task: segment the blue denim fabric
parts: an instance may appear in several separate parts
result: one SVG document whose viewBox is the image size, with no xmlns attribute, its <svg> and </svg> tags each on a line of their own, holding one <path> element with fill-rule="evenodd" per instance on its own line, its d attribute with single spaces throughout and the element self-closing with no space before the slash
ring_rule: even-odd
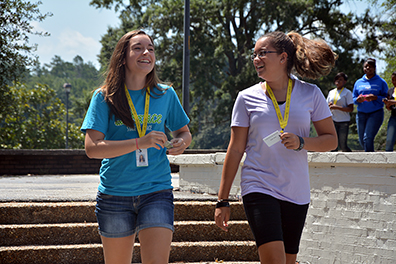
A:
<svg viewBox="0 0 396 264">
<path fill-rule="evenodd" d="M 387 131 L 386 146 L 386 151 L 393 151 L 393 149 L 396 139 L 396 116 L 392 116 L 389 118 Z"/>
<path fill-rule="evenodd" d="M 350 122 L 349 121 L 345 122 L 335 122 L 334 120 L 334 123 L 338 138 L 338 146 L 337 150 L 339 148 L 344 152 L 351 152 L 351 149 L 348 147 L 347 142 L 349 130 L 349 126 Z"/>
<path fill-rule="evenodd" d="M 359 138 L 359 142 L 366 152 L 374 152 L 374 139 L 380 128 L 382 124 L 384 117 L 384 113 L 383 109 L 381 109 L 376 111 L 369 113 L 358 112 L 356 116 L 357 127 Z"/>
<path fill-rule="evenodd" d="M 99 232 L 103 237 L 116 238 L 129 236 L 139 232 L 142 229 L 153 227 L 162 227 L 174 230 L 173 221 L 174 223 L 174 206 L 173 201 L 174 199 L 172 190 L 165 190 L 138 196 L 133 196 L 129 197 L 108 195 L 98 192 L 96 200 L 97 202 L 95 211 L 99 227 Z"/>
</svg>

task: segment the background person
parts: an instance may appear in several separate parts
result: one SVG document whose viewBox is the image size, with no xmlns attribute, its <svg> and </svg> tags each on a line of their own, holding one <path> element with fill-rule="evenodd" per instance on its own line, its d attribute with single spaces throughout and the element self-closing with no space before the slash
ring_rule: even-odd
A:
<svg viewBox="0 0 396 264">
<path fill-rule="evenodd" d="M 364 73 L 363 77 L 357 80 L 354 85 L 353 92 L 353 98 L 354 102 L 357 106 L 357 111 L 356 120 L 359 139 L 359 142 L 366 152 L 374 152 L 374 139 L 382 124 L 384 116 L 384 112 L 383 108 L 384 104 L 382 100 L 387 97 L 388 87 L 386 82 L 376 74 L 376 59 L 370 58 L 364 62 L 363 69 Z"/>
<path fill-rule="evenodd" d="M 383 100 L 387 109 L 391 111 L 391 115 L 388 121 L 387 134 L 386 142 L 386 146 L 385 150 L 388 151 L 393 151 L 393 149 L 396 139 L 396 71 L 392 73 L 391 77 L 392 83 L 394 87 L 388 90 L 388 97 Z"/>
<path fill-rule="evenodd" d="M 231 137 L 224 164 L 215 212 L 215 222 L 222 229 L 227 231 L 230 212 L 228 196 L 242 157 L 246 151 L 246 156 L 241 173 L 241 191 L 245 212 L 255 238 L 261 263 L 295 264 L 301 236 L 310 200 L 310 193 L 307 151 L 328 151 L 337 147 L 337 138 L 329 107 L 320 89 L 315 85 L 293 78 L 290 73 L 294 67 L 302 77 L 316 78 L 329 73 L 336 59 L 336 55 L 325 42 L 306 39 L 297 33 L 272 32 L 263 36 L 256 42 L 252 57 L 253 63 L 259 77 L 266 81 L 257 84 L 240 92 L 234 105 L 231 124 Z M 309 137 L 310 125 L 311 120 L 317 132 L 318 137 Z"/>
<path fill-rule="evenodd" d="M 348 77 L 345 73 L 341 72 L 335 76 L 334 81 L 336 88 L 332 89 L 328 94 L 327 101 L 332 114 L 333 121 L 337 132 L 338 142 L 338 146 L 337 151 L 339 147 L 343 152 L 351 152 L 351 150 L 347 144 L 348 136 L 350 121 L 350 115 L 349 113 L 353 111 L 354 105 L 352 93 L 349 89 L 345 88 L 345 85 L 348 79 Z"/>
<path fill-rule="evenodd" d="M 126 34 L 118 41 L 110 61 L 107 75 L 104 86 L 95 91 L 81 129 L 85 134 L 85 148 L 87 156 L 91 158 L 103 159 L 100 171 L 100 183 L 98 189 L 96 211 L 106 264 L 131 264 L 136 233 L 139 237 L 142 263 L 168 263 L 170 248 L 173 233 L 174 209 L 170 167 L 164 146 L 167 139 L 164 130 L 166 125 L 172 132 L 173 148 L 169 150 L 169 154 L 175 155 L 183 153 L 191 141 L 191 135 L 187 126 L 189 119 L 185 113 L 173 88 L 160 83 L 155 70 L 155 52 L 153 39 L 141 30 L 135 30 Z M 144 155 L 141 160 L 139 155 Z"/>
</svg>

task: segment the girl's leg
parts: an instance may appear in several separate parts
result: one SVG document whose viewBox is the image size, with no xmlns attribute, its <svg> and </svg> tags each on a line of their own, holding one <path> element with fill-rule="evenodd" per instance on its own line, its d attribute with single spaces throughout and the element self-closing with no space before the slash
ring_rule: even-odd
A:
<svg viewBox="0 0 396 264">
<path fill-rule="evenodd" d="M 140 243 L 140 249 L 142 261 L 143 264 L 164 264 L 169 262 L 170 248 L 174 229 L 173 225 L 174 219 L 174 213 L 173 194 L 172 190 L 165 190 L 140 196 L 139 206 L 139 211 L 137 225 L 138 235 Z"/>
<path fill-rule="evenodd" d="M 294 264 L 298 263 L 296 262 L 297 258 L 297 254 L 287 254 L 286 252 L 286 264 Z"/>
<path fill-rule="evenodd" d="M 131 236 L 119 238 L 109 238 L 101 236 L 103 246 L 103 250 L 105 262 L 105 264 L 130 264 L 132 261 L 133 250 L 135 239 L 135 235 L 131 235 Z"/>
<path fill-rule="evenodd" d="M 387 131 L 386 146 L 386 151 L 393 151 L 393 149 L 396 139 L 396 116 L 392 116 L 389 118 Z"/>
<path fill-rule="evenodd" d="M 351 152 L 351 150 L 348 146 L 347 143 L 349 128 L 349 122 L 340 122 L 339 125 L 338 135 L 339 145 L 342 151 L 345 152 Z"/>
<path fill-rule="evenodd" d="M 130 264 L 132 260 L 133 250 L 135 239 L 135 226 L 136 218 L 133 212 L 133 208 L 132 208 L 134 197 L 126 197 L 109 195 L 98 192 L 96 200 L 97 200 L 96 208 L 95 212 L 96 214 L 103 247 L 104 258 L 106 264 Z"/>
<path fill-rule="evenodd" d="M 364 140 L 366 124 L 367 120 L 366 116 L 367 114 L 361 112 L 357 112 L 356 117 L 357 130 L 359 138 L 359 142 L 361 146 L 365 149 L 365 144 Z"/>
<path fill-rule="evenodd" d="M 157 227 L 147 228 L 140 231 L 139 233 L 140 249 L 142 261 L 143 264 L 164 264 L 168 263 L 169 259 L 171 243 L 173 235 L 173 231 L 167 228 Z"/>
<path fill-rule="evenodd" d="M 338 144 L 336 149 L 332 150 L 333 152 L 337 152 L 340 146 L 340 142 L 339 129 L 340 129 L 339 126 L 339 122 L 337 122 L 333 121 L 336 131 L 338 140 Z"/>
<path fill-rule="evenodd" d="M 283 241 L 272 241 L 274 242 L 269 242 L 261 245 L 258 249 L 258 252 L 261 264 L 286 264 L 286 256 Z M 294 264 L 294 262 L 290 262 L 292 263 Z"/>
<path fill-rule="evenodd" d="M 299 205 L 284 201 L 281 201 L 282 221 L 283 238 L 286 255 L 286 264 L 295 264 L 299 250 L 299 246 L 309 206 L 309 204 Z"/>
<path fill-rule="evenodd" d="M 297 254 L 290 254 L 284 253 L 285 251 L 284 245 L 282 241 L 273 241 L 275 242 L 271 242 L 261 245 L 258 249 L 260 259 L 260 263 L 265 264 L 269 263 L 270 264 L 296 264 Z"/>
<path fill-rule="evenodd" d="M 374 152 L 374 140 L 381 126 L 383 121 L 384 115 L 383 109 L 382 109 L 369 114 L 368 115 L 367 122 L 366 124 L 364 138 L 365 151 L 368 152 Z"/>
</svg>

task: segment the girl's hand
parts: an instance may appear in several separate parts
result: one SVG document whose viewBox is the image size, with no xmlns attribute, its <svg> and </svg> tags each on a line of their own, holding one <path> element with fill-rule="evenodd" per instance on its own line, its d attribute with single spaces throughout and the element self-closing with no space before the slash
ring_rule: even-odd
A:
<svg viewBox="0 0 396 264">
<path fill-rule="evenodd" d="M 158 131 L 151 131 L 151 132 L 142 137 L 138 139 L 138 147 L 141 149 L 149 149 L 147 148 L 153 147 L 159 150 L 159 149 L 163 148 L 165 143 L 167 140 L 165 133 Z"/>
<path fill-rule="evenodd" d="M 188 146 L 184 141 L 184 139 L 182 138 L 173 138 L 171 141 L 173 147 L 168 150 L 170 155 L 175 155 L 182 154 L 184 151 Z"/>
<path fill-rule="evenodd" d="M 288 149 L 298 149 L 300 145 L 300 140 L 298 136 L 292 133 L 284 132 L 286 133 L 281 134 L 280 139 L 281 137 L 281 143 Z"/>
<path fill-rule="evenodd" d="M 215 209 L 215 214 L 214 216 L 216 225 L 223 230 L 227 232 L 228 230 L 228 223 L 230 216 L 230 208 L 228 207 L 220 207 Z"/>
<path fill-rule="evenodd" d="M 368 96 L 367 94 L 366 100 L 370 102 L 373 101 L 377 100 L 378 98 L 376 95 L 370 94 Z"/>
<path fill-rule="evenodd" d="M 357 97 L 356 101 L 359 103 L 363 103 L 362 102 L 366 101 L 366 96 L 361 94 Z"/>
</svg>

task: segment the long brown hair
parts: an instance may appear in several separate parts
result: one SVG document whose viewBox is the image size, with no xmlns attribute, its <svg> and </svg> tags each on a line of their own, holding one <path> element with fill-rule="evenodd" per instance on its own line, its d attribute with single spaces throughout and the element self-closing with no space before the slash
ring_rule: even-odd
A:
<svg viewBox="0 0 396 264">
<path fill-rule="evenodd" d="M 116 119 L 119 119 L 128 127 L 134 128 L 135 123 L 132 118 L 131 111 L 127 101 L 124 87 L 125 81 L 125 65 L 124 63 L 127 51 L 131 38 L 141 34 L 149 37 L 154 46 L 154 42 L 152 38 L 142 30 L 134 30 L 127 33 L 121 37 L 116 46 L 111 57 L 108 68 L 106 72 L 106 78 L 101 89 L 105 99 L 109 106 L 111 115 L 114 115 Z M 147 74 L 145 87 L 142 92 L 146 92 L 146 88 L 149 87 L 151 92 L 155 86 L 158 90 L 163 90 L 157 85 L 161 82 L 158 77 L 156 71 L 156 65 L 149 74 Z"/>
<path fill-rule="evenodd" d="M 322 76 L 328 75 L 335 63 L 335 60 L 339 57 L 332 50 L 326 42 L 322 40 L 311 40 L 306 38 L 295 32 L 291 32 L 287 34 L 279 31 L 275 31 L 266 34 L 259 39 L 266 37 L 269 38 L 275 49 L 280 53 L 287 52 L 287 74 L 289 77 L 293 69 L 302 77 L 313 79 L 316 79 Z"/>
</svg>

